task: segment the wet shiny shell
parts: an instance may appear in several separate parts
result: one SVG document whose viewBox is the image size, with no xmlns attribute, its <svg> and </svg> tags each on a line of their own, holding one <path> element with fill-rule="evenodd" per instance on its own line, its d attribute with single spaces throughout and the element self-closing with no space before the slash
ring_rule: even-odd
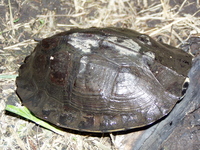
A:
<svg viewBox="0 0 200 150">
<path fill-rule="evenodd" d="M 37 116 L 50 122 L 62 127 L 83 131 L 96 132 L 112 132 L 145 126 L 150 124 L 161 118 L 169 113 L 182 95 L 182 85 L 186 77 L 191 66 L 192 56 L 180 50 L 167 45 L 158 43 L 146 35 L 141 34 L 133 30 L 117 28 L 91 28 L 87 29 L 73 29 L 42 40 L 36 47 L 32 54 L 26 58 L 24 63 L 19 70 L 19 75 L 16 80 L 17 86 L 17 93 L 25 106 L 33 112 Z"/>
</svg>

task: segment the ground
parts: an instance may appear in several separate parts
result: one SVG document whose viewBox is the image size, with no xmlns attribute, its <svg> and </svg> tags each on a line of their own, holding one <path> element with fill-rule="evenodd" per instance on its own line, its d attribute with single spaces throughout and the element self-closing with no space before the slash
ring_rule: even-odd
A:
<svg viewBox="0 0 200 150">
<path fill-rule="evenodd" d="M 15 93 L 15 78 L 18 74 L 18 69 L 25 57 L 32 52 L 36 44 L 35 39 L 40 39 L 48 37 L 60 32 L 77 27 L 81 28 L 96 27 L 105 27 L 109 26 L 129 28 L 150 35 L 156 40 L 160 40 L 175 47 L 179 47 L 187 42 L 190 37 L 196 37 L 200 35 L 200 6 L 198 0 L 147 0 L 101 0 L 97 1 L 93 0 L 71 0 L 67 1 L 59 0 L 28 0 L 24 1 L 20 0 L 1 0 L 0 3 L 0 87 L 0 117 L 0 149 L 9 150 L 24 150 L 28 149 L 33 150 L 42 150 L 89 149 L 103 149 L 107 150 L 120 149 L 129 149 L 128 144 L 124 145 L 124 140 L 132 133 L 108 134 L 89 134 L 70 131 L 66 132 L 64 136 L 58 135 L 22 118 L 11 115 L 5 111 L 5 103 L 14 104 L 19 100 Z"/>
</svg>

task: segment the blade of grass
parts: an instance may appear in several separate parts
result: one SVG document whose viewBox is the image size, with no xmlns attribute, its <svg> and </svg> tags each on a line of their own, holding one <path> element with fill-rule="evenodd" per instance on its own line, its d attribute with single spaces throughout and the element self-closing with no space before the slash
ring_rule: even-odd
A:
<svg viewBox="0 0 200 150">
<path fill-rule="evenodd" d="M 26 107 L 22 106 L 17 107 L 12 105 L 7 105 L 6 108 L 7 111 L 14 113 L 21 116 L 34 122 L 39 125 L 52 131 L 58 134 L 63 135 L 64 135 L 65 132 L 62 131 L 54 127 L 42 120 L 32 115 L 31 113 Z"/>
<path fill-rule="evenodd" d="M 0 79 L 14 79 L 18 76 L 16 75 L 8 75 L 4 74 L 6 75 L 0 75 Z"/>
</svg>

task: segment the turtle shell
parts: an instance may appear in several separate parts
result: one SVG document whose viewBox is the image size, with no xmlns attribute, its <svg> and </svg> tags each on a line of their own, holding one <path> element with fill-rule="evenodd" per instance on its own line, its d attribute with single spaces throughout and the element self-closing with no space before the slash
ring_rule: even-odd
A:
<svg viewBox="0 0 200 150">
<path fill-rule="evenodd" d="M 19 75 L 16 80 L 17 88 L 17 93 L 26 107 L 32 111 L 32 113 L 41 118 L 59 126 L 82 131 L 97 132 L 111 132 L 136 128 L 148 125 L 156 121 L 169 113 L 182 95 L 182 86 L 186 78 L 192 62 L 192 56 L 184 51 L 164 44 L 158 43 L 148 36 L 129 29 L 115 28 L 90 28 L 88 29 L 73 29 L 53 36 L 40 41 L 31 55 L 26 58 L 24 63 L 19 70 Z"/>
</svg>

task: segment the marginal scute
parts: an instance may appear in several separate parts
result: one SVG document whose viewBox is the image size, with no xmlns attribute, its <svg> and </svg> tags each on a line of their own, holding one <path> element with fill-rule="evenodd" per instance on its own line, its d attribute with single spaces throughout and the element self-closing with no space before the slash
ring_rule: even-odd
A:
<svg viewBox="0 0 200 150">
<path fill-rule="evenodd" d="M 129 29 L 113 28 L 90 28 L 88 29 L 74 29 L 64 32 L 58 34 L 40 41 L 31 55 L 26 58 L 24 63 L 19 70 L 19 75 L 16 80 L 17 88 L 17 93 L 25 106 L 33 112 L 38 117 L 62 127 L 81 131 L 96 132 L 112 132 L 141 127 L 151 124 L 169 113 L 182 95 L 182 87 L 192 63 L 192 56 L 184 51 L 164 44 L 158 43 L 148 36 Z"/>
</svg>

